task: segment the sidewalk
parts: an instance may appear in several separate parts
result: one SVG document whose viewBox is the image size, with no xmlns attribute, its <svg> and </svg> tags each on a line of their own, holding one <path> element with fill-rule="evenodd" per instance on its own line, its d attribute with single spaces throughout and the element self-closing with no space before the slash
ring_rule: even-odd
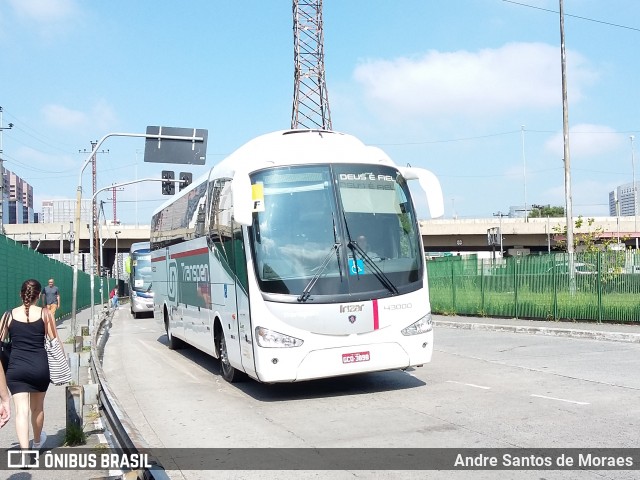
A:
<svg viewBox="0 0 640 480">
<path fill-rule="evenodd" d="M 47 391 L 44 407 L 45 418 L 43 430 L 47 433 L 46 450 L 61 448 L 65 449 L 74 447 L 64 447 L 66 427 L 66 387 L 50 385 Z M 80 480 L 108 478 L 108 472 L 97 470 L 55 470 L 42 467 L 38 469 L 18 470 L 11 469 L 0 472 L 0 477 L 15 480 L 57 480 L 61 479 Z M 0 429 L 0 449 L 11 449 L 18 448 L 18 442 L 15 427 L 15 410 L 12 403 L 11 419 L 9 423 Z M 57 325 L 59 336 L 65 342 L 64 346 L 67 354 L 73 346 L 65 341 L 72 335 L 71 328 L 71 318 L 63 320 L 58 320 Z M 78 312 L 76 317 L 77 331 L 80 335 L 80 327 L 88 325 L 90 318 L 90 307 Z M 87 445 L 78 448 L 90 448 L 101 440 L 97 434 L 87 434 Z M 0 459 L 0 469 L 7 465 L 7 458 Z M 97 304 L 95 312 L 101 311 L 102 306 Z M 81 376 L 83 368 L 86 372 L 86 367 L 81 367 Z M 30 429 L 30 437 L 34 434 Z M 6 455 L 6 451 L 2 453 Z"/>
<path fill-rule="evenodd" d="M 509 318 L 474 317 L 468 316 L 446 316 L 433 314 L 433 319 L 435 327 L 473 329 L 547 335 L 551 335 L 599 340 L 640 343 L 640 322 L 625 324 L 587 322 L 553 321 L 531 320 Z"/>
</svg>

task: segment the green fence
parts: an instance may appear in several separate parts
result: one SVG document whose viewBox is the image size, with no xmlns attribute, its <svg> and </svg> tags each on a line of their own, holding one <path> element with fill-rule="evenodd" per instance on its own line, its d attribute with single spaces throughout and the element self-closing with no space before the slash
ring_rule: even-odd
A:
<svg viewBox="0 0 640 480">
<path fill-rule="evenodd" d="M 61 307 L 56 314 L 62 317 L 70 315 L 72 306 L 73 280 L 73 268 L 56 260 L 52 259 L 8 238 L 0 234 L 0 313 L 21 303 L 20 290 L 23 282 L 28 279 L 33 278 L 37 280 L 45 287 L 49 278 L 53 278 L 60 291 L 61 299 Z M 91 276 L 79 270 L 78 275 L 77 306 L 78 310 L 89 306 L 91 302 Z M 95 293 L 94 300 L 96 304 L 101 303 L 100 294 L 100 277 L 93 277 Z M 105 291 L 108 292 L 115 284 L 115 279 L 103 278 Z"/>
<path fill-rule="evenodd" d="M 575 254 L 574 271 L 574 285 L 570 279 L 567 254 L 534 255 L 493 260 L 459 256 L 438 258 L 427 261 L 431 305 L 433 313 L 559 320 L 591 320 L 601 322 L 640 322 L 640 272 L 640 256 L 631 251 Z"/>
</svg>

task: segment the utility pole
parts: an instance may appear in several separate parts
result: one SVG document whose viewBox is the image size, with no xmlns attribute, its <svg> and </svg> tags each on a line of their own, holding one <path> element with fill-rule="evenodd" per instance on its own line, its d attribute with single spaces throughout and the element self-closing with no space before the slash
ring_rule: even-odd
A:
<svg viewBox="0 0 640 480">
<path fill-rule="evenodd" d="M 293 0 L 294 62 L 294 93 L 291 129 L 312 129 L 317 128 L 330 131 L 332 127 L 331 121 L 327 89 L 325 78 L 323 39 L 322 0 Z"/>
<path fill-rule="evenodd" d="M 94 152 L 91 158 L 92 172 L 92 192 L 94 196 L 97 188 L 97 179 L 96 156 L 99 153 L 109 153 L 109 150 L 103 150 L 98 152 Z M 99 257 L 100 253 L 98 246 L 99 236 L 96 231 L 91 232 L 92 237 L 92 241 L 94 245 L 94 265 L 100 265 L 100 261 Z M 94 198 L 92 205 L 92 214 L 94 221 L 94 225 L 97 225 L 97 205 Z M 92 150 L 88 151 L 85 149 L 79 151 L 79 153 L 85 154 L 93 152 L 98 142 L 96 141 L 90 142 Z M 95 272 L 91 272 L 93 275 Z"/>
<path fill-rule="evenodd" d="M 3 163 L 3 158 L 2 135 L 3 131 L 13 128 L 13 123 L 9 123 L 7 127 L 3 127 L 2 115 L 3 109 L 0 105 L 0 234 L 4 234 L 4 217 L 3 213 L 4 207 L 5 185 L 5 175 Z"/>
<path fill-rule="evenodd" d="M 112 193 L 112 197 L 108 200 L 112 200 L 113 220 L 113 225 L 115 225 L 119 223 L 117 219 L 117 191 L 121 191 L 125 189 L 121 188 L 116 188 L 116 186 L 111 187 Z"/>
<path fill-rule="evenodd" d="M 566 61 L 564 26 L 564 13 L 563 0 L 559 0 L 560 14 L 561 58 L 562 88 L 563 118 L 564 167 L 565 187 L 566 218 L 567 226 L 567 247 L 570 287 L 570 291 L 575 293 L 574 243 L 572 205 L 571 180 L 569 140 L 569 130 L 567 88 Z"/>
</svg>

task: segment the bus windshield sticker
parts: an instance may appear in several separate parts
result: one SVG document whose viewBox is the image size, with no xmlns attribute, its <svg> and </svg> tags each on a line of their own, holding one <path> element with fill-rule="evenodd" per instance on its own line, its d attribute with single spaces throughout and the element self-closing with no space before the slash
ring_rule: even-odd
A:
<svg viewBox="0 0 640 480">
<path fill-rule="evenodd" d="M 349 271 L 350 275 L 360 275 L 365 273 L 365 268 L 364 263 L 362 259 L 357 259 L 355 262 L 353 259 L 349 259 Z"/>
<path fill-rule="evenodd" d="M 252 196 L 253 212 L 265 212 L 264 197 L 264 187 L 262 182 L 257 182 L 259 183 L 252 184 Z"/>
</svg>

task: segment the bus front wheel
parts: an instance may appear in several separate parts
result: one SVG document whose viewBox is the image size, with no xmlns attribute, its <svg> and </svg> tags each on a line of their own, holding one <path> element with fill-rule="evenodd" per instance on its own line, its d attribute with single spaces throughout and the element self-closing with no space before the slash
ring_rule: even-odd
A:
<svg viewBox="0 0 640 480">
<path fill-rule="evenodd" d="M 226 343 L 224 332 L 220 331 L 218 338 L 218 353 L 220 361 L 222 377 L 229 383 L 233 383 L 239 380 L 241 376 L 241 372 L 237 370 L 231 365 L 228 357 L 228 353 Z"/>
<path fill-rule="evenodd" d="M 169 320 L 167 312 L 165 310 L 164 318 L 165 328 L 167 336 L 168 342 L 168 346 L 170 350 L 175 350 L 181 347 L 181 341 L 177 338 L 171 334 L 171 330 L 169 324 Z"/>
</svg>

